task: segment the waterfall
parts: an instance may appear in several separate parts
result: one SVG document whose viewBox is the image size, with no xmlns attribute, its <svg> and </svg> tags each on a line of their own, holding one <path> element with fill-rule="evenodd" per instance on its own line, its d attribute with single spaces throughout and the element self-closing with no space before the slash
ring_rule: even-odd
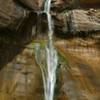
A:
<svg viewBox="0 0 100 100">
<path fill-rule="evenodd" d="M 41 56 L 44 55 L 44 53 L 41 51 L 43 51 L 40 46 L 41 45 L 36 44 L 35 49 L 35 57 L 36 61 L 39 65 L 41 69 L 43 80 L 44 88 L 44 92 L 45 100 L 53 100 L 54 96 L 54 92 L 56 80 L 56 71 L 58 62 L 58 58 L 57 53 L 54 47 L 53 42 L 53 38 L 52 40 L 53 36 L 53 23 L 52 18 L 50 13 L 51 1 L 52 0 L 45 0 L 44 7 L 43 13 L 44 12 L 45 12 L 47 16 L 48 26 L 48 42 L 46 46 L 45 47 L 45 51 L 44 49 L 45 53 L 45 58 L 46 59 L 40 57 L 41 54 Z M 44 60 L 45 61 L 41 61 L 41 59 L 43 60 L 44 59 Z M 45 64 L 46 62 L 46 66 Z M 44 62 L 44 65 L 43 63 Z"/>
<path fill-rule="evenodd" d="M 47 74 L 48 72 L 47 76 L 47 80 L 45 90 L 46 91 L 45 94 L 45 100 L 53 100 L 54 95 L 54 91 L 56 80 L 56 76 L 57 62 L 58 58 L 57 57 L 57 53 L 55 49 L 54 49 L 52 37 L 53 33 L 53 26 L 52 28 L 53 24 L 52 19 L 50 14 L 51 0 L 46 0 L 45 2 L 44 11 L 45 11 L 47 15 L 48 25 L 48 40 L 49 38 L 48 44 L 46 48 L 46 51 L 47 55 L 46 53 L 47 57 Z"/>
</svg>

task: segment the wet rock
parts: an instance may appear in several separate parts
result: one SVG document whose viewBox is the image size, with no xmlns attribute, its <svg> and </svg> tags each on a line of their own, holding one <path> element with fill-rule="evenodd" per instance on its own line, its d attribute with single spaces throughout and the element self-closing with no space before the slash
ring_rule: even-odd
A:
<svg viewBox="0 0 100 100">
<path fill-rule="evenodd" d="M 54 15 L 53 19 L 54 18 L 55 31 L 58 31 L 54 33 L 59 33 L 60 32 L 64 33 L 68 32 L 68 28 L 67 19 L 67 13 L 59 13 L 61 14 L 57 13 L 59 14 Z"/>
<path fill-rule="evenodd" d="M 38 16 L 38 24 L 37 22 L 38 33 L 42 34 L 43 36 L 43 34 L 46 35 L 45 33 L 49 32 L 48 31 L 48 28 L 47 15 L 46 13 L 40 13 Z"/>
</svg>

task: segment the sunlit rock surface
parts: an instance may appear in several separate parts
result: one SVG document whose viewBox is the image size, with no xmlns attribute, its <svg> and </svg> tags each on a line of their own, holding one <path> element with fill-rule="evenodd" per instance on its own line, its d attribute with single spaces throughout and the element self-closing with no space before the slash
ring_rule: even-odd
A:
<svg viewBox="0 0 100 100">
<path fill-rule="evenodd" d="M 99 85 L 100 83 L 99 79 L 100 75 L 99 76 L 100 68 L 99 69 L 100 61 L 100 52 L 99 48 L 95 44 L 96 41 L 91 39 L 92 40 L 86 40 L 79 38 L 74 38 L 76 39 L 66 40 L 60 40 L 55 42 L 55 46 L 60 56 L 59 57 L 59 63 L 57 71 L 57 81 L 55 89 L 55 96 L 54 96 L 56 100 L 74 100 L 72 99 L 79 100 L 99 100 L 100 96 L 100 89 Z M 14 43 L 6 44 L 0 44 L 0 63 L 0 69 L 1 67 L 0 74 L 0 100 L 26 100 L 43 100 L 44 95 L 43 94 L 43 88 L 41 72 L 40 68 L 35 61 L 34 56 L 34 42 L 33 42 L 26 45 L 21 45 L 20 43 L 15 45 Z"/>
<path fill-rule="evenodd" d="M 69 11 L 70 16 L 70 20 L 69 18 L 70 22 L 69 22 L 71 27 L 70 30 L 71 28 L 73 32 L 78 31 L 76 32 L 81 31 L 87 31 L 85 32 L 94 31 L 100 31 L 100 19 L 98 13 L 99 13 L 99 9 L 98 11 L 96 10 L 87 10 L 89 11 L 81 10 L 74 10 L 70 12 Z"/>
<path fill-rule="evenodd" d="M 61 65 L 59 71 L 60 69 L 60 75 L 58 75 L 59 79 L 60 85 L 58 83 L 58 86 L 60 86 L 60 93 L 64 93 L 63 94 L 59 96 L 61 97 L 58 96 L 59 99 L 58 100 L 92 100 L 99 100 L 100 98 L 100 89 L 99 87 L 100 83 L 99 79 L 100 75 L 99 76 L 100 67 L 99 69 L 100 59 L 100 53 L 98 47 L 96 47 L 95 43 L 94 45 L 95 41 L 86 39 L 87 40 L 83 40 L 80 38 L 76 38 L 66 41 L 59 41 L 56 45 L 58 52 L 63 56 L 61 57 L 65 59 L 61 59 L 60 60 Z M 85 44 L 87 45 L 84 45 Z M 64 61 L 65 60 L 65 63 Z"/>
<path fill-rule="evenodd" d="M 3 48 L 1 44 L 0 53 L 0 68 L 3 67 L 0 71 L 0 100 L 15 100 L 13 99 L 20 100 L 36 100 L 40 100 L 42 99 L 43 91 L 42 78 L 40 69 L 37 65 L 34 59 L 33 46 L 31 46 L 23 47 L 26 45 L 19 45 L 13 46 L 15 45 L 9 46 L 9 44 L 3 44 Z M 4 54 L 4 57 L 1 57 L 2 53 Z M 11 49 L 12 48 L 14 49 Z"/>
</svg>

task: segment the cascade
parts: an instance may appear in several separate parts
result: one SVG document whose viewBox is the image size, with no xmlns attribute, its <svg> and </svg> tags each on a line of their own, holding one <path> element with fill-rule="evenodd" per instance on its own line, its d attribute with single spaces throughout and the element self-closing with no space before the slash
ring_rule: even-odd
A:
<svg viewBox="0 0 100 100">
<path fill-rule="evenodd" d="M 47 64 L 46 65 L 41 62 L 42 57 L 41 59 L 40 55 L 43 56 L 40 54 L 44 54 L 40 52 L 42 52 L 40 45 L 38 44 L 35 45 L 35 57 L 36 61 L 39 65 L 41 69 L 43 80 L 44 88 L 44 92 L 45 100 L 53 100 L 54 96 L 54 92 L 56 80 L 56 71 L 58 62 L 58 58 L 57 53 L 54 47 L 53 42 L 53 23 L 52 18 L 50 12 L 51 4 L 51 0 L 45 0 L 44 7 L 43 13 L 44 12 L 45 12 L 47 16 L 48 26 L 48 42 L 46 46 L 45 47 L 45 52 L 46 50 L 45 57 L 45 61 L 43 61 Z"/>
</svg>

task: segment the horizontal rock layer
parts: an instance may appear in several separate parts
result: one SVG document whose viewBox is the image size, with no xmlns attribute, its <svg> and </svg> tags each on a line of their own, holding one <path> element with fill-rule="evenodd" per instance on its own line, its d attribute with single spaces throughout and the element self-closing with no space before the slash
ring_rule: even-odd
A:
<svg viewBox="0 0 100 100">
<path fill-rule="evenodd" d="M 78 10 L 72 10 L 74 11 L 70 11 L 69 14 L 70 15 L 69 18 L 70 18 L 69 21 L 70 26 L 72 31 L 78 31 L 76 32 L 81 31 L 88 31 L 86 32 L 91 31 L 93 30 L 96 31 L 100 30 L 100 20 L 98 15 L 99 13 L 99 11 L 94 10 L 96 11 L 92 11 Z"/>
<path fill-rule="evenodd" d="M 100 1 L 98 0 L 76 0 L 52 0 L 51 11 L 51 12 L 54 22 L 55 29 L 55 33 L 59 33 L 61 34 L 65 33 L 65 34 L 69 32 L 92 31 L 92 30 L 96 31 L 100 30 L 100 11 L 99 9 L 97 10 L 92 9 L 88 10 L 71 10 L 71 9 L 76 7 L 77 8 L 81 6 L 82 7 L 84 7 L 84 5 L 88 8 L 87 4 L 89 4 L 91 7 L 98 6 L 99 3 L 100 5 Z M 41 28 L 44 34 L 45 30 L 47 31 L 47 23 L 46 16 L 44 16 L 44 14 L 38 16 L 37 12 L 38 12 L 43 9 L 44 0 L 6 0 L 6 3 L 4 0 L 0 0 L 0 32 L 1 30 L 1 29 L 5 28 L 19 32 L 20 32 L 23 34 L 27 32 L 28 33 L 30 33 L 34 35 L 39 28 L 41 34 Z M 42 17 L 43 19 L 43 20 L 41 19 Z M 69 9 L 70 7 L 70 11 Z M 1 35 L 1 31 L 0 33 Z"/>
<path fill-rule="evenodd" d="M 58 33 L 59 32 L 64 33 L 73 32 L 71 33 L 79 32 L 83 32 L 96 31 L 100 31 L 100 11 L 99 9 L 97 10 L 92 9 L 88 10 L 80 10 L 76 9 L 78 10 L 72 10 L 63 12 L 59 14 L 60 13 L 55 14 L 54 17 L 55 27 Z"/>
</svg>

